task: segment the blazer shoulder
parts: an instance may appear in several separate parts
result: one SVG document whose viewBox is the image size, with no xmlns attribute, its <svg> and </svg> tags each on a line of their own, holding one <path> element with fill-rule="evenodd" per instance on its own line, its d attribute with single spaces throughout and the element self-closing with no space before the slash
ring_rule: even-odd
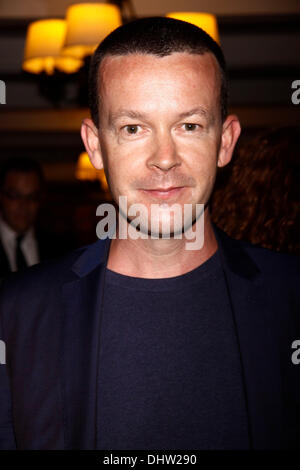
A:
<svg viewBox="0 0 300 470">
<path fill-rule="evenodd" d="M 23 271 L 12 273 L 6 278 L 2 280 L 0 288 L 0 293 L 14 291 L 18 288 L 18 292 L 32 288 L 37 289 L 44 285 L 49 287 L 50 286 L 57 283 L 72 266 L 84 250 L 84 248 L 79 248 L 61 257 L 52 260 L 42 261 L 42 262 L 27 268 Z"/>
<path fill-rule="evenodd" d="M 78 277 L 72 270 L 72 266 L 85 250 L 86 246 L 75 250 L 57 259 L 45 261 L 33 266 L 27 268 L 22 272 L 13 273 L 3 280 L 0 287 L 0 330 L 2 335 L 5 339 L 10 330 L 14 330 L 16 325 L 21 325 L 21 329 L 25 325 L 24 321 L 26 317 L 26 324 L 29 325 L 43 312 L 43 317 L 51 316 L 53 320 L 59 309 L 61 286 L 70 279 L 77 279 Z"/>
<path fill-rule="evenodd" d="M 6 320 L 19 317 L 23 315 L 33 315 L 37 307 L 42 305 L 56 308 L 61 287 L 64 283 L 78 278 L 77 274 L 73 272 L 72 267 L 85 251 L 88 250 L 88 246 L 71 251 L 65 255 L 56 259 L 44 261 L 36 265 L 30 267 L 21 272 L 12 273 L 1 282 L 0 289 L 0 323 L 6 323 Z"/>
<path fill-rule="evenodd" d="M 284 278 L 296 278 L 300 273 L 300 256 L 277 252 L 243 240 L 238 240 L 231 237 L 218 227 L 213 224 L 216 236 L 221 245 L 222 251 L 224 254 L 228 263 L 233 266 L 252 266 L 252 271 L 256 271 L 269 278 L 275 277 Z"/>
<path fill-rule="evenodd" d="M 254 261 L 262 272 L 266 272 L 275 276 L 278 275 L 292 276 L 300 275 L 300 257 L 296 255 L 278 252 L 256 245 L 243 241 L 238 241 L 247 253 Z"/>
</svg>

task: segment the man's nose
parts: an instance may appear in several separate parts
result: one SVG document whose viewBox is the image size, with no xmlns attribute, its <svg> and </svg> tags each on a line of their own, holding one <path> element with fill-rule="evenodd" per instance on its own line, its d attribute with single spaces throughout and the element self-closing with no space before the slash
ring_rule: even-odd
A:
<svg viewBox="0 0 300 470">
<path fill-rule="evenodd" d="M 181 164 L 181 160 L 179 156 L 177 147 L 172 136 L 170 132 L 166 131 L 161 132 L 155 136 L 155 140 L 151 149 L 151 154 L 147 162 L 148 167 L 152 168 L 156 168 L 165 171 L 167 171 Z"/>
</svg>

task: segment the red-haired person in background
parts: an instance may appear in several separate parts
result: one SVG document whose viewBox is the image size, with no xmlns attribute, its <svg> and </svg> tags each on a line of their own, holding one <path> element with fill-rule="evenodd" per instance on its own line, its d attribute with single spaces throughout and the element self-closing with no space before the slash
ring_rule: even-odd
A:
<svg viewBox="0 0 300 470">
<path fill-rule="evenodd" d="M 273 250 L 300 255 L 299 225 L 299 129 L 290 127 L 261 131 L 256 137 L 239 145 L 231 165 L 221 170 L 211 201 L 212 218 L 215 223 L 233 238 L 245 240 Z"/>
</svg>

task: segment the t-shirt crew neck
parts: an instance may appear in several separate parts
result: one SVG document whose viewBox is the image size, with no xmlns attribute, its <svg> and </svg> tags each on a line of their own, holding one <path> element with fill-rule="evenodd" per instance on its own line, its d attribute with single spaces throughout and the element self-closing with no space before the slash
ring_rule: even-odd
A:
<svg viewBox="0 0 300 470">
<path fill-rule="evenodd" d="M 184 274 L 167 278 L 143 278 L 124 275 L 111 270 L 107 268 L 106 271 L 106 282 L 112 285 L 127 289 L 142 290 L 157 292 L 162 291 L 184 289 L 188 286 L 194 283 L 199 283 L 202 279 L 210 277 L 217 273 L 221 266 L 221 263 L 218 249 L 213 255 L 200 265 L 192 270 Z"/>
</svg>

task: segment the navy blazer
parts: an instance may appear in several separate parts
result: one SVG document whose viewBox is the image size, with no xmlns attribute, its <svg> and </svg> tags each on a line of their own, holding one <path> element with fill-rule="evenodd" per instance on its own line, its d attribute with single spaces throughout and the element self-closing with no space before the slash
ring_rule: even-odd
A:
<svg viewBox="0 0 300 470">
<path fill-rule="evenodd" d="M 3 283 L 0 302 L 0 339 L 6 342 L 6 365 L 0 365 L 0 449 L 96 449 L 101 429 L 97 427 L 98 402 L 97 397 L 99 340 L 101 327 L 101 305 L 109 241 L 100 241 L 77 250 L 58 260 L 31 267 L 24 273 L 18 273 Z M 300 339 L 299 304 L 299 261 L 297 257 L 275 253 L 244 242 L 233 240 L 214 226 L 234 317 L 241 357 L 243 380 L 246 396 L 251 449 L 275 449 L 300 447 L 300 365 L 293 364 L 291 357 L 294 351 L 291 346 L 294 340 Z"/>
</svg>

